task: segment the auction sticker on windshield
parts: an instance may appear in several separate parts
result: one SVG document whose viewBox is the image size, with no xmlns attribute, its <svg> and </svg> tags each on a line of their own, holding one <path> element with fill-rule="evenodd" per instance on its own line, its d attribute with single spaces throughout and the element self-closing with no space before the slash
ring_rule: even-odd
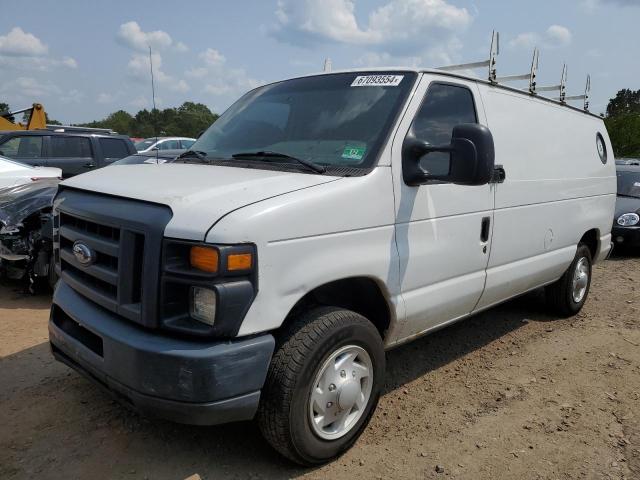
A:
<svg viewBox="0 0 640 480">
<path fill-rule="evenodd" d="M 398 86 L 404 77 L 404 75 L 368 75 L 364 76 L 357 76 L 352 83 L 350 87 L 380 86 Z"/>
</svg>

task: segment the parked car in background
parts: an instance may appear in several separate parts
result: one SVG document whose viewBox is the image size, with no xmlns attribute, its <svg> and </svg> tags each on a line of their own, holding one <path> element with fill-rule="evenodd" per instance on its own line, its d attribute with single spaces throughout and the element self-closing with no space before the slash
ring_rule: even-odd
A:
<svg viewBox="0 0 640 480">
<path fill-rule="evenodd" d="M 151 137 L 136 143 L 135 147 L 138 152 L 145 152 L 157 149 L 158 150 L 165 150 L 188 149 L 195 143 L 196 139 L 185 137 Z"/>
<path fill-rule="evenodd" d="M 62 176 L 66 178 L 100 168 L 136 152 L 134 145 L 127 136 L 114 134 L 78 131 L 61 131 L 35 130 L 33 131 L 0 131 L 0 155 L 34 166 L 56 167 L 62 169 Z"/>
<path fill-rule="evenodd" d="M 59 168 L 45 167 L 36 167 L 0 156 L 0 189 L 19 185 L 48 178 L 60 179 L 62 176 L 62 172 Z"/>
<path fill-rule="evenodd" d="M 613 238 L 618 246 L 640 247 L 640 159 L 621 159 L 616 161 L 617 177 L 617 199 L 613 226 L 612 230 Z"/>
<path fill-rule="evenodd" d="M 185 152 L 184 148 L 177 150 L 156 150 L 145 152 L 140 152 L 124 158 L 112 163 L 113 166 L 120 165 L 152 164 L 160 164 L 174 161 L 178 156 Z"/>
</svg>

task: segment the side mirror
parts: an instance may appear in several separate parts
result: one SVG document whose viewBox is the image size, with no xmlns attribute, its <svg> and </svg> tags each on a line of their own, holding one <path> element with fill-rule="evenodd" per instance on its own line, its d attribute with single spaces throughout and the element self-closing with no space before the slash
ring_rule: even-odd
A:
<svg viewBox="0 0 640 480">
<path fill-rule="evenodd" d="M 203 130 L 198 133 L 196 138 L 198 139 L 202 136 L 205 131 L 206 130 Z"/>
<path fill-rule="evenodd" d="M 453 128 L 451 143 L 447 145 L 432 145 L 425 141 L 417 139 L 411 131 L 407 136 L 402 147 L 403 173 L 404 180 L 408 185 L 415 186 L 424 184 L 430 181 L 439 181 L 463 185 L 483 185 L 489 183 L 493 176 L 495 157 L 493 137 L 489 129 L 483 125 L 475 124 L 461 124 Z M 420 161 L 423 156 L 433 152 L 445 152 L 450 154 L 448 174 L 432 174 L 421 167 Z"/>
<path fill-rule="evenodd" d="M 157 151 L 161 149 L 157 146 L 155 146 L 150 149 L 153 151 Z"/>
</svg>

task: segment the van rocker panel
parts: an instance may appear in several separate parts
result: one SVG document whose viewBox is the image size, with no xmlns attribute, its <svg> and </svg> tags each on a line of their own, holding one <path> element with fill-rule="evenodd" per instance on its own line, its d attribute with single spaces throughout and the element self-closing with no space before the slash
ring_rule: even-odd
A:
<svg viewBox="0 0 640 480">
<path fill-rule="evenodd" d="M 275 344 L 273 336 L 269 334 L 238 340 L 214 340 L 206 342 L 169 337 L 134 325 L 99 307 L 76 292 L 64 282 L 60 280 L 55 291 L 49 324 L 49 336 L 53 352 L 57 359 L 105 387 L 120 398 L 124 397 L 139 411 L 182 423 L 213 424 L 252 418 L 255 413 Z"/>
</svg>

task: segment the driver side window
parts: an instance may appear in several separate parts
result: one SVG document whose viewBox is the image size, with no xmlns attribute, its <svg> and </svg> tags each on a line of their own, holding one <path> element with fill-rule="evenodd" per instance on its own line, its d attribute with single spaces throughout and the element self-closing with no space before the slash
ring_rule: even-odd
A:
<svg viewBox="0 0 640 480">
<path fill-rule="evenodd" d="M 467 123 L 477 123 L 477 117 L 472 93 L 467 87 L 449 84 L 433 83 L 428 89 L 422 104 L 415 118 L 411 127 L 417 139 L 425 141 L 433 145 L 445 145 L 450 143 L 453 129 L 456 125 Z M 445 175 L 449 173 L 450 161 L 450 154 L 442 152 L 432 152 L 422 157 L 420 161 L 421 167 L 426 171 L 434 175 Z"/>
</svg>

